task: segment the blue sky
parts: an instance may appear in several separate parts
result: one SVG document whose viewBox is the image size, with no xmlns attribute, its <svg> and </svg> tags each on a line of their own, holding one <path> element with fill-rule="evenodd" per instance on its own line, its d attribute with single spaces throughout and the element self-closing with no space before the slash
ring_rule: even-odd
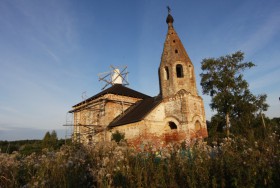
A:
<svg viewBox="0 0 280 188">
<path fill-rule="evenodd" d="M 158 95 L 159 91 L 157 70 L 160 63 L 160 59 L 167 30 L 165 21 L 167 14 L 166 5 L 170 6 L 175 20 L 174 26 L 190 57 L 195 67 L 197 85 L 201 96 L 200 77 L 200 63 L 204 58 L 217 57 L 241 50 L 245 53 L 246 61 L 253 61 L 257 66 L 245 72 L 245 78 L 249 82 L 251 91 L 256 95 L 266 93 L 268 96 L 267 101 L 271 107 L 265 114 L 270 117 L 280 117 L 280 111 L 280 44 L 280 0 L 200 0 L 194 1 L 176 0 L 156 0 L 152 1 L 144 0 L 106 0 L 102 1 L 88 0 L 79 1 L 75 0 L 1 0 L 0 5 L 0 140 L 13 140 L 42 138 L 46 131 L 56 130 L 60 136 L 64 136 L 66 130 L 62 126 L 66 120 L 66 114 L 73 105 L 81 101 L 83 91 L 89 97 L 101 91 L 104 84 L 98 81 L 98 73 L 109 71 L 110 65 L 118 66 L 127 65 L 129 73 L 128 77 L 129 87 L 136 90 L 152 96 Z M 209 107 L 210 97 L 202 95 L 204 99 L 208 119 L 214 114 Z"/>
</svg>

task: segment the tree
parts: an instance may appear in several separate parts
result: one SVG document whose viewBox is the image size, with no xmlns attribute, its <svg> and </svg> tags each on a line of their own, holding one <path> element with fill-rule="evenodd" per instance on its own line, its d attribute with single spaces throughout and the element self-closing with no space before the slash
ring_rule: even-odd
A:
<svg viewBox="0 0 280 188">
<path fill-rule="evenodd" d="M 58 141 L 57 134 L 55 130 L 54 130 L 50 133 L 51 132 L 47 131 L 43 139 L 43 147 L 52 149 L 56 149 L 58 145 L 58 143 L 57 145 Z"/>
<path fill-rule="evenodd" d="M 222 56 L 218 58 L 214 58 L 204 59 L 201 63 L 201 68 L 203 72 L 200 74 L 201 78 L 201 83 L 203 94 L 208 94 L 212 97 L 211 101 L 210 106 L 212 110 L 217 110 L 217 112 L 225 117 L 226 123 L 226 135 L 229 136 L 229 132 L 231 121 L 231 117 L 236 117 L 250 122 L 250 120 L 256 111 L 260 109 L 263 111 L 267 109 L 268 105 L 265 103 L 266 95 L 261 95 L 257 97 L 252 94 L 249 89 L 249 85 L 246 80 L 244 80 L 242 72 L 245 70 L 255 66 L 252 62 L 243 62 L 244 56 L 244 52 L 239 51 L 230 55 Z"/>
<path fill-rule="evenodd" d="M 53 147 L 53 149 L 57 149 L 58 145 L 58 139 L 57 134 L 55 130 L 53 130 L 50 135 L 51 137 L 51 141 L 50 139 L 51 143 L 51 147 Z"/>
<path fill-rule="evenodd" d="M 263 113 L 261 112 L 266 111 L 267 111 L 268 107 L 269 107 L 268 104 L 265 103 L 267 95 L 259 95 L 257 98 L 257 99 L 255 103 L 260 115 L 262 119 L 263 127 L 266 128 L 265 122 L 264 120 Z"/>
<path fill-rule="evenodd" d="M 50 145 L 51 136 L 49 131 L 47 131 L 43 139 L 42 144 L 44 148 L 48 148 Z"/>
</svg>

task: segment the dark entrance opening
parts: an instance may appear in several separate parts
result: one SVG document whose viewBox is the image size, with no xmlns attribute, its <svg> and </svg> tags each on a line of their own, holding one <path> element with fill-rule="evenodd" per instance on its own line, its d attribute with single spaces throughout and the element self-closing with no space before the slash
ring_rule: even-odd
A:
<svg viewBox="0 0 280 188">
<path fill-rule="evenodd" d="M 177 129 L 177 125 L 173 122 L 169 122 L 169 127 L 172 129 Z"/>
</svg>

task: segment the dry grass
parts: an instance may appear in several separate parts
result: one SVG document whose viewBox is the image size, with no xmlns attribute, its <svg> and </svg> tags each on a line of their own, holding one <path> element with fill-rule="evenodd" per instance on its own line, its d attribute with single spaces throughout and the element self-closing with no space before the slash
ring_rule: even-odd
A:
<svg viewBox="0 0 280 188">
<path fill-rule="evenodd" d="M 276 187 L 280 182 L 280 143 L 279 136 L 273 133 L 264 140 L 258 141 L 251 143 L 244 138 L 237 137 L 225 139 L 219 143 L 213 142 L 211 146 L 201 141 L 194 142 L 192 146 L 188 146 L 183 149 L 181 147 L 172 145 L 166 148 L 159 150 L 155 150 L 152 145 L 146 145 L 145 151 L 137 152 L 133 148 L 127 147 L 125 143 L 105 142 L 92 146 L 84 147 L 79 145 L 69 146 L 65 145 L 59 151 L 51 152 L 46 149 L 40 154 L 32 154 L 28 156 L 23 156 L 18 153 L 8 154 L 0 153 L 0 187 L 92 187 Z"/>
</svg>

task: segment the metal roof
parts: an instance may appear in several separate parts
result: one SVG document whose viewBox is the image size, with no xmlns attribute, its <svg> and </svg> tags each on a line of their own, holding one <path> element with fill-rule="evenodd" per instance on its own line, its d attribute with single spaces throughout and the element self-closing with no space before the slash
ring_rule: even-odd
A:
<svg viewBox="0 0 280 188">
<path fill-rule="evenodd" d="M 152 98 L 147 98 L 137 102 L 137 103 L 125 111 L 126 112 L 115 119 L 115 120 L 110 123 L 108 127 L 110 128 L 136 122 L 143 120 L 146 116 L 151 111 L 161 102 L 161 98 L 159 97 L 150 97 Z"/>
<path fill-rule="evenodd" d="M 89 98 L 73 106 L 74 107 L 76 107 L 86 103 L 102 96 L 106 94 L 113 94 L 125 96 L 136 98 L 142 99 L 151 98 L 150 96 L 144 94 L 134 90 L 126 87 L 120 84 L 116 84 L 111 87 Z"/>
</svg>

